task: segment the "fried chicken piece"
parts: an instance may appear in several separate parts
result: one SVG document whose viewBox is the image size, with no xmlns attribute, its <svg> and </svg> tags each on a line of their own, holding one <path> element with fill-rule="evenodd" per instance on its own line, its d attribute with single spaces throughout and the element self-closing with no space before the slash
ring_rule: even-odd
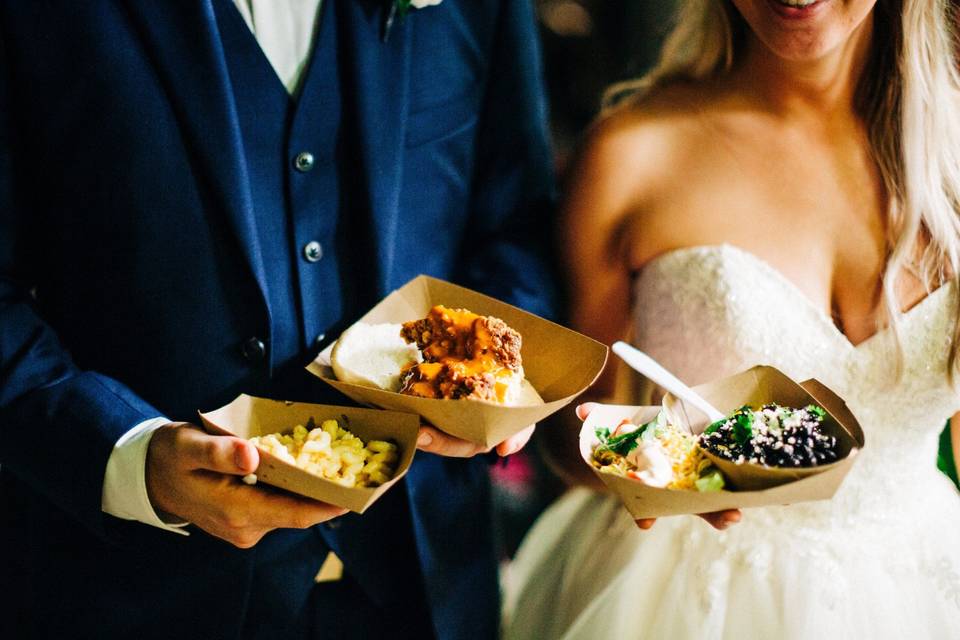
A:
<svg viewBox="0 0 960 640">
<path fill-rule="evenodd" d="M 416 344 L 423 354 L 424 362 L 407 368 L 402 374 L 400 393 L 422 397 L 455 399 L 466 398 L 503 402 L 510 395 L 510 388 L 522 383 L 521 335 L 500 319 L 489 316 L 481 316 L 463 309 L 449 309 L 439 305 L 432 308 L 426 318 L 404 324 L 400 334 L 407 342 Z"/>
<path fill-rule="evenodd" d="M 463 309 L 451 309 L 438 305 L 431 309 L 426 318 L 404 324 L 401 333 L 402 337 L 411 343 L 416 343 L 423 353 L 426 362 L 438 362 L 445 358 L 453 358 L 461 360 L 492 360 L 497 364 L 513 371 L 520 371 L 522 367 L 521 349 L 522 341 L 520 334 L 508 326 L 503 320 L 490 316 L 482 316 Z"/>
<path fill-rule="evenodd" d="M 439 363 L 422 363 L 408 368 L 401 376 L 401 393 L 422 397 L 440 399 L 460 399 L 467 398 L 487 400 L 496 402 L 500 401 L 495 374 L 471 371 L 463 362 L 447 360 Z"/>
</svg>

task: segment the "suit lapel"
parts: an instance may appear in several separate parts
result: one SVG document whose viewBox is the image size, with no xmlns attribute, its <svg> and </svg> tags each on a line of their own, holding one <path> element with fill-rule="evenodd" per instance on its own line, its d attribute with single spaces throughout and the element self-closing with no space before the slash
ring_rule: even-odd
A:
<svg viewBox="0 0 960 640">
<path fill-rule="evenodd" d="M 389 40 L 384 43 L 381 38 L 386 2 L 369 0 L 352 0 L 338 4 L 339 25 L 346 66 L 345 111 L 354 118 L 361 159 L 367 180 L 366 189 L 377 255 L 377 292 L 381 297 L 394 288 L 392 273 L 397 226 L 399 221 L 399 202 L 401 183 L 401 159 L 408 105 L 411 40 L 408 24 L 414 16 L 393 24 Z"/>
<path fill-rule="evenodd" d="M 266 278 L 256 232 L 252 201 L 239 124 L 225 58 L 211 0 L 192 2 L 158 2 L 154 0 L 123 0 L 156 68 L 161 82 L 171 99 L 176 116 L 188 141 L 187 145 L 199 164 L 215 197 L 223 207 L 244 256 L 259 286 L 265 305 L 267 300 Z"/>
</svg>

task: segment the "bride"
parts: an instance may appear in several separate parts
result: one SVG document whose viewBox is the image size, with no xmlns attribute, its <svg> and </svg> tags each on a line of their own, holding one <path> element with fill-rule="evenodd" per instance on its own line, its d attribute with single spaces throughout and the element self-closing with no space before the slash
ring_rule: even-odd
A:
<svg viewBox="0 0 960 640">
<path fill-rule="evenodd" d="M 957 373 L 960 253 L 960 83 L 954 51 L 956 18 L 947 0 L 687 0 L 657 68 L 645 78 L 613 91 L 619 100 L 590 132 L 568 189 L 563 224 L 575 326 L 608 343 L 625 336 L 692 385 L 769 363 L 799 380 L 815 377 L 844 397 L 866 432 L 867 445 L 833 500 L 708 515 L 707 519 L 673 516 L 639 531 L 616 499 L 582 488 L 570 492 L 543 515 L 526 540 L 506 580 L 504 629 L 506 638 L 946 638 L 960 635 L 960 495 L 935 467 L 937 437 L 946 420 L 960 409 L 960 377 Z M 574 433 L 561 434 L 569 473 L 590 472 L 576 456 Z M 600 395 L 613 393 L 610 375 L 600 385 Z"/>
</svg>

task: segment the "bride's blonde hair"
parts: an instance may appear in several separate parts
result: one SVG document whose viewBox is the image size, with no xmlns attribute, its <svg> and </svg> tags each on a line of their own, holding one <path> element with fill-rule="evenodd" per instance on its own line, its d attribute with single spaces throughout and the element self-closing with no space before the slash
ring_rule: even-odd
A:
<svg viewBox="0 0 960 640">
<path fill-rule="evenodd" d="M 957 10 L 949 0 L 878 0 L 875 7 L 872 52 L 857 89 L 857 108 L 867 127 L 872 153 L 880 171 L 890 201 L 888 211 L 888 258 L 883 279 L 883 299 L 895 336 L 900 312 L 895 284 L 902 269 L 913 268 L 928 288 L 960 276 L 960 77 L 958 73 Z M 680 9 L 676 26 L 667 38 L 657 65 L 646 76 L 610 87 L 604 102 L 607 109 L 634 101 L 653 89 L 674 81 L 716 78 L 729 72 L 743 53 L 749 26 L 729 0 L 686 0 Z M 960 299 L 958 295 L 957 318 L 948 364 L 951 381 L 957 368 L 960 339 Z"/>
</svg>

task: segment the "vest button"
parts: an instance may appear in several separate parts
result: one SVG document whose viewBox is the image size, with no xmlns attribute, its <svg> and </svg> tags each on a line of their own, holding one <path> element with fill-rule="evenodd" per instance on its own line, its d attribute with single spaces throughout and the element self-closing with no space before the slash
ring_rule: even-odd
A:
<svg viewBox="0 0 960 640">
<path fill-rule="evenodd" d="M 315 161 L 313 154 L 305 151 L 298 154 L 294 159 L 294 167 L 301 172 L 308 172 L 314 167 Z"/>
<path fill-rule="evenodd" d="M 241 349 L 242 354 L 245 359 L 252 363 L 257 363 L 263 360 L 266 355 L 266 347 L 263 341 L 256 337 L 249 338 L 242 344 Z"/>
<path fill-rule="evenodd" d="M 303 251 L 304 257 L 308 262 L 315 263 L 319 261 L 323 255 L 322 245 L 316 241 L 311 241 L 304 246 Z"/>
</svg>

